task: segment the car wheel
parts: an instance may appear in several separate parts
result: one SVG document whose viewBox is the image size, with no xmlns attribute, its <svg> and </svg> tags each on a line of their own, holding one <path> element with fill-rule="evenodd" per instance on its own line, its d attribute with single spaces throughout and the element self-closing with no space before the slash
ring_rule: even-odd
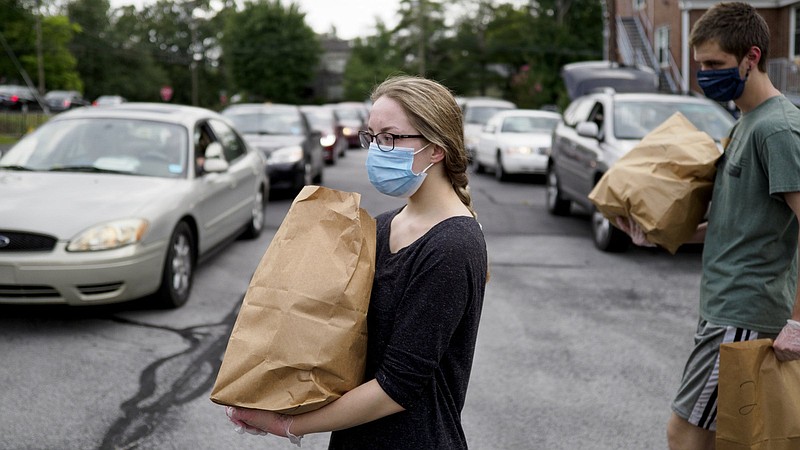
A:
<svg viewBox="0 0 800 450">
<path fill-rule="evenodd" d="M 251 219 L 246 230 L 243 235 L 244 238 L 249 239 L 255 239 L 260 235 L 264 227 L 265 219 L 266 195 L 265 197 L 263 187 L 260 187 L 256 193 L 251 215 Z"/>
<path fill-rule="evenodd" d="M 495 172 L 495 178 L 499 181 L 503 182 L 508 180 L 508 175 L 505 171 L 503 167 L 502 161 L 502 157 L 500 152 L 497 153 Z"/>
<path fill-rule="evenodd" d="M 159 305 L 171 309 L 178 308 L 187 302 L 192 286 L 194 265 L 196 260 L 194 236 L 189 226 L 184 222 L 180 222 L 176 227 L 170 238 L 167 254 L 162 273 L 162 280 L 160 288 L 157 294 Z"/>
<path fill-rule="evenodd" d="M 477 155 L 473 155 L 472 159 L 472 163 L 475 173 L 484 173 L 485 169 L 483 165 L 478 161 Z"/>
<path fill-rule="evenodd" d="M 551 214 L 559 216 L 566 216 L 570 214 L 571 210 L 571 201 L 564 198 L 560 189 L 560 183 L 556 172 L 553 166 L 549 165 L 547 170 L 546 181 L 546 197 L 547 209 Z"/>
<path fill-rule="evenodd" d="M 628 249 L 631 242 L 627 234 L 613 226 L 596 208 L 593 208 L 591 217 L 593 238 L 596 247 L 601 250 L 607 252 L 622 252 Z"/>
</svg>

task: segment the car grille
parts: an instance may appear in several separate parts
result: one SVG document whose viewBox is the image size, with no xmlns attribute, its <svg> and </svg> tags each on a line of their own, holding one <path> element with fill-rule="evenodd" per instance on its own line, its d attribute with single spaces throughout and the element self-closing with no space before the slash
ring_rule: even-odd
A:
<svg viewBox="0 0 800 450">
<path fill-rule="evenodd" d="M 113 292 L 119 289 L 123 286 L 123 282 L 117 282 L 113 283 L 91 285 L 80 285 L 76 288 L 84 295 L 93 295 L 104 294 L 108 293 Z"/>
<path fill-rule="evenodd" d="M 56 298 L 60 296 L 57 290 L 50 286 L 38 285 L 0 285 L 0 299 L 5 298 L 49 298 L 54 297 Z"/>
<path fill-rule="evenodd" d="M 49 236 L 31 233 L 7 231 L 0 230 L 0 252 L 27 251 L 50 251 L 55 247 L 57 240 L 56 238 Z"/>
</svg>

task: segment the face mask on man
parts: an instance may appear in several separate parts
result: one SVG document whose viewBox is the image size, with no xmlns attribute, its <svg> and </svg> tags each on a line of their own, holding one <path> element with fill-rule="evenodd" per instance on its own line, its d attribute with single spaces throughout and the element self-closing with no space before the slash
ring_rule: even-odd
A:
<svg viewBox="0 0 800 450">
<path fill-rule="evenodd" d="M 697 74 L 698 83 L 707 98 L 721 102 L 725 102 L 738 99 L 742 94 L 750 71 L 749 67 L 743 79 L 740 77 L 739 66 L 725 69 L 698 71 Z"/>
<path fill-rule="evenodd" d="M 424 150 L 430 143 L 415 152 L 413 148 L 396 147 L 388 152 L 380 150 L 376 143 L 370 144 L 366 165 L 369 179 L 371 183 L 379 192 L 394 197 L 407 198 L 414 194 L 422 184 L 427 175 L 426 171 L 435 164 L 429 164 L 421 173 L 414 173 L 412 169 L 414 159 L 414 155 Z"/>
</svg>

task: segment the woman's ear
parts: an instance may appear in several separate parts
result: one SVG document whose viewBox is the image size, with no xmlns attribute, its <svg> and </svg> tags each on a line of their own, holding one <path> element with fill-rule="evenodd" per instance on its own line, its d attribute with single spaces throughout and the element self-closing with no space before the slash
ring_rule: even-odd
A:
<svg viewBox="0 0 800 450">
<path fill-rule="evenodd" d="M 431 163 L 437 163 L 443 160 L 444 158 L 445 152 L 443 148 L 435 144 L 431 158 Z"/>
</svg>

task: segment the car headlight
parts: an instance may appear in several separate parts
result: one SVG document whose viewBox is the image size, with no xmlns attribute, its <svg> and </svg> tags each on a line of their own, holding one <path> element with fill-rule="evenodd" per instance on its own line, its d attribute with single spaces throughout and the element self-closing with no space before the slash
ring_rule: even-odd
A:
<svg viewBox="0 0 800 450">
<path fill-rule="evenodd" d="M 474 148 L 477 146 L 479 139 L 478 137 L 468 136 L 466 137 L 465 138 L 465 146 L 469 148 Z"/>
<path fill-rule="evenodd" d="M 334 144 L 336 140 L 336 136 L 332 134 L 328 134 L 328 135 L 323 136 L 320 138 L 320 142 L 323 147 L 328 147 L 334 145 Z"/>
<path fill-rule="evenodd" d="M 534 150 L 530 147 L 526 146 L 512 146 L 514 147 L 509 147 L 506 149 L 506 153 L 511 154 L 516 154 L 525 155 L 532 154 Z"/>
<path fill-rule="evenodd" d="M 292 163 L 303 160 L 303 150 L 301 146 L 293 146 L 291 147 L 286 147 L 278 149 L 270 153 L 267 162 L 269 164 L 273 164 Z"/>
<path fill-rule="evenodd" d="M 355 130 L 349 127 L 344 127 L 342 131 L 345 136 L 351 136 L 356 134 L 357 132 L 357 130 Z"/>
<path fill-rule="evenodd" d="M 96 251 L 109 250 L 137 243 L 141 240 L 148 227 L 148 221 L 141 219 L 130 219 L 109 222 L 95 226 L 84 231 L 69 242 L 66 251 L 77 252 Z"/>
</svg>

